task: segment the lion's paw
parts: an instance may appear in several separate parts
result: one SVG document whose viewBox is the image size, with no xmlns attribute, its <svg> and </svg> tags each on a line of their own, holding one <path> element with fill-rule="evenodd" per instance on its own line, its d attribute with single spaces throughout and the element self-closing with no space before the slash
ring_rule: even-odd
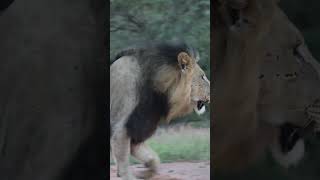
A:
<svg viewBox="0 0 320 180">
<path fill-rule="evenodd" d="M 149 179 L 157 174 L 157 172 L 149 169 L 147 170 L 140 171 L 135 173 L 135 176 L 139 179 Z"/>
</svg>

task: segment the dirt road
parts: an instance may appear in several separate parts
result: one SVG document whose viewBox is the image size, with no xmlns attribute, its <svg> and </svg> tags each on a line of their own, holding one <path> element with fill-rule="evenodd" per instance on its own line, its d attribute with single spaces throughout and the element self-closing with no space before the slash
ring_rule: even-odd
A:
<svg viewBox="0 0 320 180">
<path fill-rule="evenodd" d="M 149 180 L 209 180 L 210 178 L 210 162 L 201 162 L 197 163 L 187 162 L 177 162 L 175 163 L 162 163 L 160 166 L 160 170 L 159 174 Z M 119 178 L 117 178 L 116 173 L 116 169 L 114 166 L 110 166 L 110 179 L 113 180 L 122 180 Z M 135 172 L 141 171 L 144 169 L 142 165 L 135 165 L 130 168 Z"/>
</svg>

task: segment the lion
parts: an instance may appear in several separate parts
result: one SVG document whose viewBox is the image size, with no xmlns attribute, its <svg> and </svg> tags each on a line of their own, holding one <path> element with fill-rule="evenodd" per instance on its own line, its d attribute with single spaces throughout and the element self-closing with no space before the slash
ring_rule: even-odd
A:
<svg viewBox="0 0 320 180">
<path fill-rule="evenodd" d="M 117 166 L 117 174 L 124 179 L 129 180 L 137 178 L 129 171 L 129 154 L 143 163 L 149 170 L 142 174 L 138 175 L 138 178 L 147 178 L 153 176 L 157 171 L 160 160 L 157 154 L 144 142 L 153 135 L 160 121 L 168 122 L 175 118 L 189 114 L 194 110 L 197 114 L 201 114 L 205 112 L 205 104 L 210 102 L 210 83 L 204 72 L 198 64 L 199 58 L 199 53 L 192 47 L 184 43 L 158 43 L 140 47 L 130 48 L 119 53 L 110 67 L 110 117 L 111 133 L 110 140 L 113 157 Z"/>
<path fill-rule="evenodd" d="M 304 138 L 306 134 L 316 131 L 319 121 L 320 73 L 320 65 L 312 56 L 305 43 L 302 35 L 278 6 L 278 0 L 222 0 L 214 2 L 214 15 L 213 35 L 215 40 L 212 47 L 214 63 L 213 75 L 215 84 L 213 91 L 215 101 L 212 113 L 214 118 L 212 125 L 213 135 L 212 158 L 214 167 L 219 170 L 227 170 L 242 171 L 260 159 L 269 151 L 277 162 L 284 167 L 295 166 L 304 156 Z"/>
</svg>

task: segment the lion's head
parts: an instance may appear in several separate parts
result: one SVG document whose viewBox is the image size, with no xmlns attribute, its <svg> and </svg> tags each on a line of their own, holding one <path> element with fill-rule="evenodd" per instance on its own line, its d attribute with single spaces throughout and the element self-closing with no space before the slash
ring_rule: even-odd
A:
<svg viewBox="0 0 320 180">
<path fill-rule="evenodd" d="M 205 103 L 209 103 L 210 101 L 210 82 L 206 76 L 204 72 L 198 64 L 195 67 L 195 68 L 192 80 L 191 89 L 191 100 L 197 105 L 195 106 L 194 107 L 194 111 L 199 115 L 205 112 Z"/>
<path fill-rule="evenodd" d="M 172 66 L 164 65 L 158 69 L 157 74 L 154 79 L 155 85 L 160 92 L 167 92 L 170 106 L 170 111 L 167 118 L 168 121 L 174 118 L 185 115 L 189 113 L 193 110 L 199 115 L 205 112 L 205 104 L 210 102 L 210 83 L 204 72 L 198 63 L 200 59 L 199 54 L 195 49 L 191 48 L 185 48 L 186 51 L 182 51 L 177 55 L 176 60 L 176 65 Z"/>
<path fill-rule="evenodd" d="M 315 113 L 318 104 L 317 100 L 320 95 L 319 65 L 308 50 L 299 31 L 290 21 L 277 4 L 279 0 L 222 0 L 215 3 L 214 36 L 216 40 L 213 44 L 214 63 L 215 99 L 213 130 L 214 145 L 213 154 L 214 163 L 216 167 L 233 168 L 243 168 L 247 162 L 258 159 L 270 146 L 274 156 L 281 164 L 286 166 L 297 162 L 303 156 L 303 146 L 300 141 L 306 132 L 304 127 L 309 127 L 310 119 L 317 120 L 319 115 Z"/>
<path fill-rule="evenodd" d="M 272 33 L 272 38 L 265 38 L 266 46 L 262 60 L 259 76 L 260 82 L 260 87 L 258 107 L 261 114 L 260 119 L 279 125 L 285 122 L 290 122 L 299 125 L 303 125 L 306 118 L 306 110 L 320 98 L 320 65 L 313 57 L 304 41 L 303 37 L 299 31 L 288 19 L 280 10 L 276 15 L 274 25 L 270 30 Z"/>
<path fill-rule="evenodd" d="M 282 165 L 288 166 L 302 158 L 303 152 L 299 152 L 299 157 L 288 158 L 285 154 L 293 150 L 295 143 L 303 139 L 305 128 L 312 128 L 312 121 L 317 122 L 320 116 L 320 108 L 317 107 L 320 96 L 320 64 L 314 59 L 307 46 L 302 35 L 296 27 L 290 22 L 285 14 L 279 9 L 274 17 L 273 24 L 270 29 L 272 37 L 265 39 L 266 45 L 262 59 L 259 77 L 260 81 L 260 86 L 258 106 L 259 119 L 272 124 L 273 126 L 280 127 L 279 134 L 276 142 L 272 147 L 272 152 Z M 300 131 L 300 133 L 292 134 L 294 131 Z M 284 157 L 278 156 L 283 153 Z M 289 138 L 295 136 L 292 140 Z"/>
</svg>

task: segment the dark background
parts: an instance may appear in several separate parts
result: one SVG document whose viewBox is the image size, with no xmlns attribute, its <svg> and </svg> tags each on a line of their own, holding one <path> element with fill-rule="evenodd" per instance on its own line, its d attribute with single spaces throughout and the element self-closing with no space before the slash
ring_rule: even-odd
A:
<svg viewBox="0 0 320 180">
<path fill-rule="evenodd" d="M 320 1 L 316 0 L 310 0 L 306 1 L 298 0 L 282 0 L 280 4 L 281 7 L 285 12 L 288 16 L 290 20 L 294 23 L 303 34 L 305 38 L 307 44 L 316 59 L 320 60 L 320 20 L 319 22 L 320 14 Z"/>
<path fill-rule="evenodd" d="M 107 128 L 108 124 L 105 118 L 107 90 L 106 44 L 107 6 L 108 2 L 104 0 L 79 0 L 75 1 L 55 0 L 41 0 L 15 1 L 9 6 L 9 0 L 0 0 L 0 153 L 0 180 L 94 180 L 107 179 L 106 164 L 108 155 L 106 151 L 107 144 Z"/>
</svg>

